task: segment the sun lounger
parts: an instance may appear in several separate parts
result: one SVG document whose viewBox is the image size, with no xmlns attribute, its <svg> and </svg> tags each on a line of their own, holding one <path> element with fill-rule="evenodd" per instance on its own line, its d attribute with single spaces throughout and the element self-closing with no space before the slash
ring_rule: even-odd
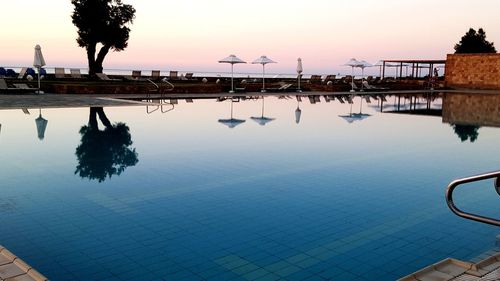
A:
<svg viewBox="0 0 500 281">
<path fill-rule="evenodd" d="M 368 83 L 368 81 L 364 81 L 362 82 L 363 84 L 363 88 L 367 90 L 388 90 L 388 88 L 385 88 L 373 86 Z"/>
<path fill-rule="evenodd" d="M 170 71 L 169 78 L 171 80 L 177 80 L 179 78 L 178 73 L 178 71 Z"/>
<path fill-rule="evenodd" d="M 81 79 L 82 77 L 80 70 L 81 69 L 70 69 L 70 73 L 71 77 L 77 79 Z"/>
<path fill-rule="evenodd" d="M 160 70 L 152 70 L 151 76 L 151 80 L 159 80 L 160 78 Z"/>
<path fill-rule="evenodd" d="M 106 74 L 102 73 L 97 73 L 95 74 L 100 80 L 105 81 L 111 81 L 113 80 L 109 78 Z"/>
<path fill-rule="evenodd" d="M 170 99 L 170 103 L 173 104 L 178 104 L 178 100 L 176 99 Z"/>
<path fill-rule="evenodd" d="M 325 102 L 329 103 L 330 101 L 330 100 L 329 96 L 325 95 L 324 96 Z"/>
<path fill-rule="evenodd" d="M 0 92 L 6 93 L 11 92 L 15 93 L 24 92 L 29 92 L 33 91 L 33 92 L 37 89 L 31 88 L 26 84 L 13 84 L 14 88 L 8 87 L 7 83 L 6 82 L 3 78 L 0 78 Z"/>
<path fill-rule="evenodd" d="M 139 79 L 141 76 L 141 71 L 139 70 L 133 70 L 132 73 L 132 78 L 135 79 Z"/>
<path fill-rule="evenodd" d="M 336 96 L 336 97 L 339 101 L 340 103 L 344 104 L 345 102 L 342 97 L 343 96 Z"/>
<path fill-rule="evenodd" d="M 63 68 L 56 67 L 55 70 L 55 78 L 60 79 L 65 78 L 65 69 Z"/>
<path fill-rule="evenodd" d="M 381 101 L 386 102 L 387 101 L 384 95 L 380 95 L 380 97 Z"/>
<path fill-rule="evenodd" d="M 327 75 L 323 82 L 326 83 L 328 83 L 330 81 L 334 82 L 336 77 L 336 75 Z"/>
<path fill-rule="evenodd" d="M 24 89 L 22 90 L 29 89 L 33 89 L 31 88 L 26 84 L 21 84 L 17 83 L 12 85 L 17 89 Z"/>
<path fill-rule="evenodd" d="M 24 77 L 26 74 L 28 68 L 27 67 L 23 67 L 20 72 L 18 76 L 18 79 L 24 79 Z"/>
<path fill-rule="evenodd" d="M 364 96 L 364 98 L 367 103 L 371 103 L 370 97 L 368 96 Z"/>
<path fill-rule="evenodd" d="M 296 100 L 299 102 L 303 101 L 302 100 L 301 96 L 296 96 Z"/>
<path fill-rule="evenodd" d="M 312 75 L 309 81 L 309 83 L 320 83 L 321 81 L 321 75 Z"/>
<path fill-rule="evenodd" d="M 28 109 L 29 108 L 22 108 L 23 113 L 27 115 L 30 115 L 30 113 Z"/>
<path fill-rule="evenodd" d="M 185 99 L 186 101 L 186 103 L 193 103 L 193 99 L 188 98 L 190 99 Z"/>
<path fill-rule="evenodd" d="M 193 73 L 186 73 L 185 76 L 186 80 L 187 78 L 188 80 L 193 79 Z"/>
</svg>

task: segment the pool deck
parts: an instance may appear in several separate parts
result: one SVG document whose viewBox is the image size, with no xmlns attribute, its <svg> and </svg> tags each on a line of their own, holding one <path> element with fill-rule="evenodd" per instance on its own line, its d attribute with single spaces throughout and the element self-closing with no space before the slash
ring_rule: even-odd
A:
<svg viewBox="0 0 500 281">
<path fill-rule="evenodd" d="M 49 280 L 37 271 L 27 264 L 22 260 L 0 245 L 0 281 L 44 281 Z"/>
<path fill-rule="evenodd" d="M 80 107 L 103 107 L 143 105 L 151 105 L 155 103 L 141 101 L 139 100 L 160 99 L 213 99 L 222 97 L 275 96 L 342 96 L 354 94 L 355 95 L 407 95 L 422 94 L 439 93 L 436 91 L 414 90 L 408 91 L 395 91 L 373 92 L 299 92 L 268 92 L 264 93 L 258 92 L 226 93 L 189 93 L 191 94 L 180 93 L 154 94 L 147 96 L 143 94 L 128 94 L 124 95 L 110 94 L 99 94 L 87 95 L 81 94 L 75 95 L 53 94 L 16 94 L 0 95 L 0 110 L 26 108 L 57 108 Z"/>
</svg>

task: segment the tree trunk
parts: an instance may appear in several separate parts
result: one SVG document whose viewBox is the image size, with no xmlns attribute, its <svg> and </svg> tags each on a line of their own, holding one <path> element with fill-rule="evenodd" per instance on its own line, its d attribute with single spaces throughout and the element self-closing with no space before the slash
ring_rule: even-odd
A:
<svg viewBox="0 0 500 281">
<path fill-rule="evenodd" d="M 104 45 L 100 50 L 95 60 L 95 65 L 94 65 L 96 73 L 102 73 L 103 71 L 103 62 L 105 57 L 109 51 L 111 47 L 112 46 L 107 45 Z"/>
<path fill-rule="evenodd" d="M 95 67 L 95 58 L 96 48 L 96 44 L 89 44 L 87 47 L 87 55 L 89 71 L 89 76 L 91 77 L 95 76 L 95 73 L 97 73 Z"/>
</svg>

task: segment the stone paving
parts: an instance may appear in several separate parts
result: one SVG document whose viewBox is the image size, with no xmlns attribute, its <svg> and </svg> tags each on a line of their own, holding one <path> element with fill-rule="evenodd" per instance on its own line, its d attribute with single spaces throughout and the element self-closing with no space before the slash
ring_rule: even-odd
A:
<svg viewBox="0 0 500 281">
<path fill-rule="evenodd" d="M 44 281 L 49 280 L 27 264 L 18 257 L 13 254 L 9 251 L 0 245 L 0 281 Z"/>
</svg>

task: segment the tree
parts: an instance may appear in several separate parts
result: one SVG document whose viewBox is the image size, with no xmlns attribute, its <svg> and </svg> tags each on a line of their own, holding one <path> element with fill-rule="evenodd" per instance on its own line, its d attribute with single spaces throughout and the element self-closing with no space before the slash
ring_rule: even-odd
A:
<svg viewBox="0 0 500 281">
<path fill-rule="evenodd" d="M 102 67 L 104 59 L 110 50 L 122 51 L 128 46 L 128 42 L 130 30 L 128 24 L 133 22 L 135 15 L 135 10 L 131 5 L 123 4 L 121 0 L 72 0 L 71 2 L 74 6 L 74 10 L 72 16 L 72 22 L 78 29 L 78 35 L 77 42 L 80 47 L 86 48 L 89 71 L 89 75 L 93 76 L 97 73 L 102 73 L 103 67 Z M 98 43 L 102 45 L 96 57 L 97 47 Z"/>
<path fill-rule="evenodd" d="M 479 126 L 467 125 L 453 124 L 452 126 L 456 135 L 459 137 L 462 142 L 469 140 L 471 143 L 476 141 L 478 137 L 479 133 L 478 131 L 480 127 Z"/>
<path fill-rule="evenodd" d="M 113 174 L 120 175 L 127 167 L 136 165 L 138 161 L 138 155 L 134 148 L 129 148 L 132 144 L 131 136 L 129 131 L 129 127 L 123 123 L 112 124 L 106 116 L 102 107 L 92 107 L 90 110 L 89 122 L 87 126 L 83 126 L 80 130 L 81 138 L 81 143 L 76 149 L 76 154 L 78 161 L 75 173 L 84 178 L 94 179 L 100 182 L 104 181 L 107 177 L 111 178 Z M 104 131 L 99 129 L 97 119 L 97 115 L 105 127 Z"/>
<path fill-rule="evenodd" d="M 454 46 L 455 53 L 497 53 L 493 42 L 486 41 L 486 35 L 483 29 L 479 28 L 478 32 L 471 28 L 470 28 L 468 32 L 462 37 L 460 42 Z"/>
</svg>

